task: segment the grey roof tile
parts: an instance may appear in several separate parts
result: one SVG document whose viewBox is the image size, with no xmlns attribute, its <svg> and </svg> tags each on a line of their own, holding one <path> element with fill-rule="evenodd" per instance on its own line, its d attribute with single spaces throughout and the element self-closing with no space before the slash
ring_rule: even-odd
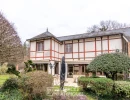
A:
<svg viewBox="0 0 130 100">
<path fill-rule="evenodd" d="M 42 38 L 53 37 L 57 39 L 57 37 L 55 36 L 47 30 L 47 31 L 34 37 L 30 39 L 27 40 L 33 40 Z"/>
<path fill-rule="evenodd" d="M 103 36 L 110 35 L 119 34 L 123 34 L 128 40 L 129 42 L 130 40 L 130 27 L 126 28 L 123 28 L 112 30 L 105 31 L 101 32 L 89 33 L 78 34 L 74 35 L 70 35 L 66 36 L 56 37 L 47 30 L 47 31 L 30 39 L 28 40 L 33 40 L 43 38 L 49 37 L 53 37 L 58 40 L 61 41 L 69 40 L 78 39 L 85 38 L 94 37 Z"/>
<path fill-rule="evenodd" d="M 102 36 L 109 35 L 120 34 L 124 34 L 125 37 L 126 35 L 127 40 L 128 38 L 130 42 L 130 28 L 122 28 L 120 29 L 112 30 L 100 32 L 91 33 L 87 33 L 72 35 L 66 36 L 56 37 L 61 41 L 62 41 L 74 39 L 86 38 L 93 37 Z"/>
</svg>

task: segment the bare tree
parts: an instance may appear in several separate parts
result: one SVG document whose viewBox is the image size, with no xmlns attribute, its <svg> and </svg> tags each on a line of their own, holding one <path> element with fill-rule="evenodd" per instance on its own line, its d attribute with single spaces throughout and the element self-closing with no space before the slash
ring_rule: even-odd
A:
<svg viewBox="0 0 130 100">
<path fill-rule="evenodd" d="M 130 27 L 130 25 L 128 25 L 124 23 L 120 23 L 116 21 L 108 20 L 106 21 L 101 21 L 99 25 L 93 25 L 93 26 L 88 28 L 87 31 L 88 32 L 90 33 L 103 31 L 116 29 L 123 28 Z"/>
<path fill-rule="evenodd" d="M 0 13 L 0 63 L 8 62 L 9 63 L 18 63 L 22 61 L 23 59 L 24 54 L 23 53 L 23 49 L 21 41 L 16 31 L 15 30 L 14 26 L 4 17 L 2 13 Z"/>
<path fill-rule="evenodd" d="M 29 44 L 26 40 L 23 45 L 24 53 L 24 61 L 29 60 Z"/>
</svg>

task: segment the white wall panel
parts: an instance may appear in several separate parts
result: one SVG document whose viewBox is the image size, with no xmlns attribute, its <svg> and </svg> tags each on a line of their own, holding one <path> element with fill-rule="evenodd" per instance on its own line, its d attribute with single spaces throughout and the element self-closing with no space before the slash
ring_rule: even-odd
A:
<svg viewBox="0 0 130 100">
<path fill-rule="evenodd" d="M 44 43 L 44 50 L 50 50 L 50 40 L 45 40 Z"/>
<path fill-rule="evenodd" d="M 56 51 L 55 53 L 55 57 L 58 57 L 58 53 Z"/>
<path fill-rule="evenodd" d="M 79 53 L 79 57 L 82 58 L 84 57 L 84 53 Z"/>
<path fill-rule="evenodd" d="M 64 53 L 64 44 L 60 46 L 60 52 L 63 53 Z"/>
<path fill-rule="evenodd" d="M 54 58 L 54 51 L 52 51 L 52 55 Z"/>
<path fill-rule="evenodd" d="M 65 54 L 65 57 L 68 58 L 72 58 L 72 54 Z"/>
<path fill-rule="evenodd" d="M 44 51 L 44 56 L 50 56 L 50 51 Z"/>
<path fill-rule="evenodd" d="M 122 43 L 121 39 L 111 39 L 113 40 L 109 40 L 109 49 L 112 50 L 118 49 L 122 49 Z"/>
<path fill-rule="evenodd" d="M 43 52 L 38 53 L 37 51 L 36 53 L 36 57 L 43 57 Z"/>
<path fill-rule="evenodd" d="M 30 50 L 32 51 L 36 51 L 36 42 L 31 42 L 31 46 Z"/>
<path fill-rule="evenodd" d="M 55 46 L 54 42 L 55 43 L 53 39 L 52 41 L 52 50 L 54 50 L 54 44 Z"/>
<path fill-rule="evenodd" d="M 78 43 L 74 43 L 76 44 L 73 44 L 73 52 L 78 52 Z"/>
<path fill-rule="evenodd" d="M 87 52 L 86 54 L 85 52 L 85 57 L 95 57 L 95 52 Z"/>
<path fill-rule="evenodd" d="M 85 60 L 93 60 L 93 58 L 85 58 Z"/>
<path fill-rule="evenodd" d="M 101 41 L 96 41 L 96 50 L 101 50 Z"/>
<path fill-rule="evenodd" d="M 78 58 L 78 53 L 73 53 L 73 58 Z"/>
<path fill-rule="evenodd" d="M 50 60 L 50 57 L 46 57 L 43 59 L 47 59 Z"/>
<path fill-rule="evenodd" d="M 84 50 L 83 43 L 79 43 L 79 52 L 83 52 Z"/>
<path fill-rule="evenodd" d="M 103 46 L 103 50 L 108 50 L 108 40 L 103 40 L 102 42 Z"/>
<path fill-rule="evenodd" d="M 55 42 L 55 51 L 58 51 L 58 44 L 59 43 Z"/>
<path fill-rule="evenodd" d="M 88 51 L 94 51 L 95 49 L 95 42 L 94 41 L 92 42 L 86 42 L 85 45 L 85 50 Z"/>
</svg>

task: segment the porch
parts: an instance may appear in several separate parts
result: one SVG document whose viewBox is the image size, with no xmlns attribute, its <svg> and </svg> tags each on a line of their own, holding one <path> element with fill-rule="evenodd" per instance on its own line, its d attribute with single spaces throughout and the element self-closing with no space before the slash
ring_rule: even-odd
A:
<svg viewBox="0 0 130 100">
<path fill-rule="evenodd" d="M 85 76 L 85 73 L 87 64 L 68 64 L 67 69 L 67 78 L 75 78 L 81 76 Z"/>
<path fill-rule="evenodd" d="M 42 62 L 38 63 L 35 62 L 33 68 L 37 69 L 35 70 L 40 70 L 45 72 L 49 72 L 48 73 L 53 75 L 58 74 L 60 74 L 60 70 L 59 72 L 60 69 L 58 68 L 60 67 L 58 62 L 56 62 L 54 68 L 53 66 L 51 70 L 50 63 L 46 63 Z"/>
</svg>

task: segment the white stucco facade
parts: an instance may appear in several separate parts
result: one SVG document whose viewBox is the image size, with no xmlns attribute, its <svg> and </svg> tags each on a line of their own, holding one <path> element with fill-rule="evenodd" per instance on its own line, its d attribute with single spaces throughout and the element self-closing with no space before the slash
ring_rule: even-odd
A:
<svg viewBox="0 0 130 100">
<path fill-rule="evenodd" d="M 123 37 L 119 34 L 120 35 L 103 36 L 99 37 L 101 36 L 95 37 L 82 39 L 70 40 L 63 41 L 61 42 L 55 39 L 56 38 L 43 39 L 35 41 L 30 41 L 30 59 L 36 63 L 39 62 L 45 64 L 47 64 L 48 69 L 48 73 L 51 74 L 51 69 L 52 71 L 52 75 L 55 75 L 55 73 L 60 74 L 61 63 L 61 59 L 64 55 L 66 63 L 66 79 L 67 77 L 67 72 L 70 70 L 68 66 L 72 65 L 73 66 L 71 67 L 80 65 L 84 66 L 78 69 L 83 71 L 80 72 L 84 73 L 82 72 L 86 69 L 84 69 L 86 66 L 88 64 L 97 56 L 101 54 L 115 52 L 118 50 L 120 51 L 118 52 L 122 52 L 122 39 Z M 44 50 L 42 51 L 37 51 L 37 42 L 40 42 L 38 41 L 43 41 L 44 45 Z M 67 44 L 72 44 L 72 52 L 68 53 L 66 53 L 65 48 Z M 53 61 L 57 64 L 57 68 L 53 67 L 54 68 L 50 69 L 50 65 L 49 65 L 51 61 Z M 75 74 L 74 70 L 73 68 L 73 74 L 74 72 Z"/>
</svg>

